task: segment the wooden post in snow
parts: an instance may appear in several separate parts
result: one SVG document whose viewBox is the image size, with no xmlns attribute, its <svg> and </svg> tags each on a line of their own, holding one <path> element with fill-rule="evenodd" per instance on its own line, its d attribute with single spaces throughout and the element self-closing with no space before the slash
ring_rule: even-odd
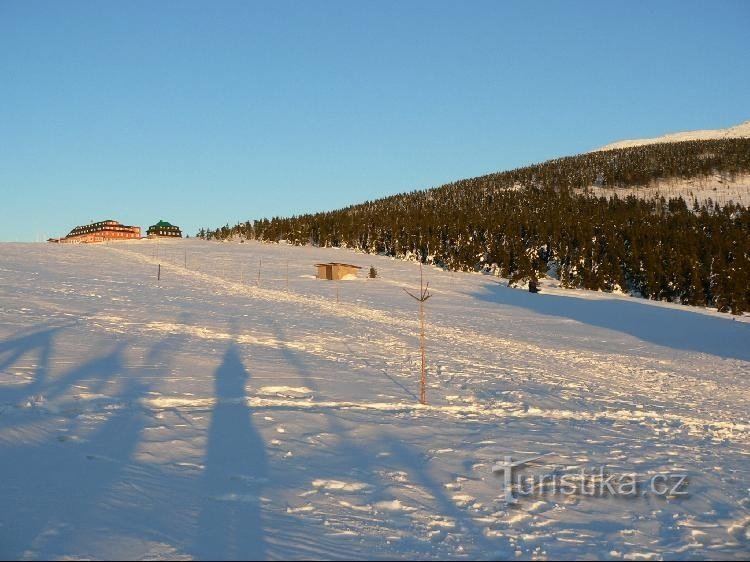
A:
<svg viewBox="0 0 750 562">
<path fill-rule="evenodd" d="M 259 258 L 258 277 L 257 283 L 258 287 L 260 287 L 261 281 L 262 260 L 262 258 Z"/>
<path fill-rule="evenodd" d="M 429 281 L 425 287 L 423 280 L 423 276 L 422 265 L 420 261 L 420 289 L 419 296 L 414 295 L 404 288 L 404 291 L 410 296 L 419 302 L 420 336 L 421 364 L 420 404 L 427 405 L 426 392 L 426 357 L 425 346 L 424 303 L 432 296 L 429 292 Z"/>
</svg>

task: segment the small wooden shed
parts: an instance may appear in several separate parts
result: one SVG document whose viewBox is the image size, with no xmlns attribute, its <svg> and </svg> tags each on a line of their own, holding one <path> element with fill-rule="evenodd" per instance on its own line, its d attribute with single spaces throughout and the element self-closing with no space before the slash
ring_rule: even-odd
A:
<svg viewBox="0 0 750 562">
<path fill-rule="evenodd" d="M 357 271 L 361 269 L 361 267 L 350 264 L 335 262 L 319 264 L 314 265 L 317 269 L 317 279 L 338 280 L 357 278 Z"/>
</svg>

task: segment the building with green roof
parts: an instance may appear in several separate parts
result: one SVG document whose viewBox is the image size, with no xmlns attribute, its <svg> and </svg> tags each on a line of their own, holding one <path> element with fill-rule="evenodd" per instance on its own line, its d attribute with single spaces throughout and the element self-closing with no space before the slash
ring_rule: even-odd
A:
<svg viewBox="0 0 750 562">
<path fill-rule="evenodd" d="M 159 222 L 149 227 L 147 231 L 147 235 L 149 238 L 162 237 L 183 237 L 180 228 L 161 219 Z"/>
</svg>

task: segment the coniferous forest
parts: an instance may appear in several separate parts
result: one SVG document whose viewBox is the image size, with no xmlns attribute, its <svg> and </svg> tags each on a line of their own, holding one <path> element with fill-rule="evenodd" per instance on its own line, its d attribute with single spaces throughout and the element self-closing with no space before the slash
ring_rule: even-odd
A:
<svg viewBox="0 0 750 562">
<path fill-rule="evenodd" d="M 338 246 L 398 257 L 410 257 L 454 270 L 481 271 L 509 278 L 511 284 L 532 283 L 549 274 L 556 275 L 563 286 L 607 291 L 623 290 L 652 299 L 715 307 L 720 311 L 740 314 L 750 309 L 750 211 L 742 205 L 657 198 L 646 199 L 633 196 L 595 197 L 587 190 L 592 186 L 624 188 L 642 186 L 659 179 L 676 178 L 689 179 L 719 173 L 729 177 L 750 172 L 750 139 L 723 139 L 659 144 L 589 153 L 451 183 L 440 187 L 396 195 L 335 210 L 285 218 L 266 218 L 211 230 L 201 229 L 197 236 L 207 239 L 254 238 L 265 241 L 285 240 L 298 245 Z"/>
</svg>

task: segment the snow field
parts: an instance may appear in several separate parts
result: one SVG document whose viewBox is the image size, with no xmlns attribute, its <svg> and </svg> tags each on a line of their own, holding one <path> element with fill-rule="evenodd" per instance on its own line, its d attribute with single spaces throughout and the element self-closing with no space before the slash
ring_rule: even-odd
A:
<svg viewBox="0 0 750 562">
<path fill-rule="evenodd" d="M 427 406 L 418 405 L 419 354 L 416 307 L 401 287 L 414 288 L 420 278 L 416 264 L 338 250 L 256 244 L 224 244 L 190 241 L 144 242 L 104 246 L 2 245 L 0 251 L 0 436 L 3 494 L 11 509 L 0 514 L 0 555 L 27 559 L 72 557 L 123 558 L 558 558 L 562 557 L 641 558 L 697 557 L 743 559 L 750 553 L 750 433 L 749 406 L 750 328 L 745 319 L 613 295 L 556 289 L 550 283 L 539 296 L 507 288 L 492 277 L 424 269 L 434 295 L 427 304 L 429 389 Z M 550 452 L 549 460 L 529 468 L 534 474 L 602 465 L 643 478 L 669 471 L 688 472 L 690 497 L 674 500 L 648 496 L 627 499 L 535 495 L 508 506 L 492 464 L 507 454 L 519 458 Z M 314 262 L 345 261 L 377 269 L 380 277 L 333 283 L 312 279 Z"/>
</svg>

